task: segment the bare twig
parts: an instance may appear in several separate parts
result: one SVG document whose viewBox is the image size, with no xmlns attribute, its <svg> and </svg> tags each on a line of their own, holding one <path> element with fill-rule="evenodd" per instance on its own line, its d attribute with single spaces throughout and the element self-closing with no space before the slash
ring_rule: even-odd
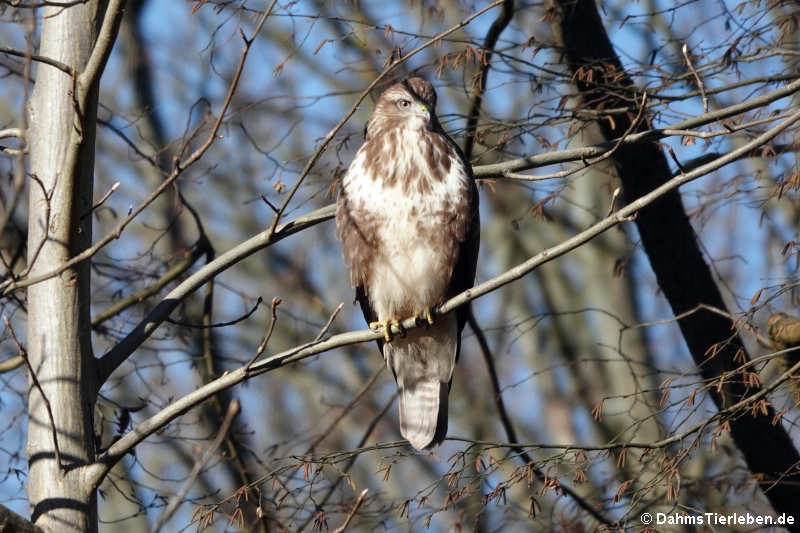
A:
<svg viewBox="0 0 800 533">
<path fill-rule="evenodd" d="M 383 331 L 362 330 L 335 335 L 316 343 L 308 343 L 231 371 L 175 401 L 137 426 L 108 448 L 97 464 L 86 467 L 94 470 L 90 476 L 92 483 L 99 483 L 110 466 L 142 440 L 191 408 L 219 392 L 251 377 L 342 346 L 377 340 L 382 337 Z M 633 201 L 613 214 L 563 242 L 539 253 L 508 271 L 458 294 L 445 302 L 436 310 L 438 314 L 445 314 L 466 303 L 520 278 L 535 268 L 575 249 L 602 233 L 626 220 L 638 211 L 674 189 L 717 169 L 736 159 L 741 151 L 745 152 L 768 141 L 793 124 L 800 120 L 800 111 L 796 111 L 790 118 L 747 143 L 712 162 L 698 168 L 692 172 L 674 177 L 649 193 Z M 419 327 L 413 317 L 402 322 L 401 327 L 407 330 Z M 396 327 L 392 332 L 398 335 L 402 332 Z"/>
<path fill-rule="evenodd" d="M 115 229 L 92 246 L 63 263 L 57 268 L 43 274 L 22 280 L 11 280 L 1 285 L 3 290 L 1 295 L 5 295 L 12 291 L 52 278 L 77 264 L 87 260 L 112 241 L 119 238 L 126 227 L 181 176 L 184 170 L 196 162 L 203 156 L 218 137 L 218 132 L 226 112 L 229 107 L 243 70 L 244 64 L 249 51 L 252 40 L 262 27 L 271 10 L 267 9 L 262 16 L 250 39 L 245 39 L 245 44 L 236 70 L 218 116 L 205 142 L 184 160 L 176 162 L 171 174 L 135 208 L 131 210 L 125 218 L 119 222 Z M 273 1 L 272 6 L 277 2 Z"/>
<path fill-rule="evenodd" d="M 313 342 L 317 342 L 321 340 L 327 333 L 336 317 L 342 309 L 345 303 L 340 303 L 330 316 L 328 320 L 319 333 Z"/>
<path fill-rule="evenodd" d="M 256 302 L 252 308 L 244 314 L 232 320 L 223 322 L 195 324 L 167 318 L 166 321 L 171 324 L 189 328 L 200 329 L 205 329 L 225 327 L 236 324 L 245 320 L 251 316 L 259 307 L 263 300 L 259 295 Z"/>
<path fill-rule="evenodd" d="M 629 135 L 622 144 L 632 144 L 647 140 L 653 140 L 665 137 L 663 130 L 685 130 L 711 123 L 743 113 L 758 108 L 795 93 L 800 89 L 800 80 L 796 80 L 777 90 L 760 97 L 755 98 L 714 111 L 702 114 L 668 126 L 662 129 L 654 129 Z M 540 154 L 494 164 L 483 165 L 474 167 L 473 172 L 476 178 L 497 176 L 501 177 L 507 172 L 514 172 L 543 166 L 601 156 L 610 149 L 614 147 L 619 140 L 614 139 L 606 142 L 591 146 Z"/>
<path fill-rule="evenodd" d="M 359 495 L 356 501 L 351 510 L 348 514 L 343 524 L 342 524 L 333 531 L 333 533 L 343 533 L 346 529 L 350 523 L 360 507 L 364 500 L 367 494 L 369 489 L 364 489 Z"/>
<path fill-rule="evenodd" d="M 90 210 L 82 215 L 81 218 L 85 218 L 85 217 L 90 215 L 97 209 L 117 190 L 120 185 L 120 182 L 115 182 L 107 192 L 103 196 L 99 201 L 94 204 Z"/>
<path fill-rule="evenodd" d="M 71 76 L 75 76 L 75 71 L 69 66 L 64 63 L 51 58 L 26 53 L 22 51 L 7 47 L 0 47 L 0 53 L 14 56 L 30 58 L 30 60 L 46 64 L 54 67 Z"/>
<path fill-rule="evenodd" d="M 274 232 L 282 216 L 299 187 L 335 136 L 348 120 L 355 113 L 363 99 L 385 78 L 398 66 L 421 51 L 438 42 L 447 36 L 469 24 L 474 19 L 504 2 L 506 0 L 495 0 L 494 2 L 475 12 L 447 30 L 441 32 L 414 49 L 391 62 L 359 95 L 348 111 L 323 139 L 320 145 L 308 161 L 300 173 L 297 179 L 279 208 L 270 227 L 270 232 Z"/>
<path fill-rule="evenodd" d="M 18 339 L 7 317 L 3 315 L 2 319 L 5 325 L 18 349 L 19 353 L 29 372 L 33 386 L 37 389 L 45 405 L 50 424 L 54 448 L 56 462 L 59 468 L 63 468 L 58 440 L 58 436 L 51 405 L 43 389 L 40 384 L 35 371 L 31 365 L 25 349 Z"/>
<path fill-rule="evenodd" d="M 477 75 L 477 82 L 474 86 L 475 90 L 467 117 L 466 132 L 467 136 L 464 145 L 464 155 L 469 162 L 472 158 L 475 140 L 477 132 L 477 125 L 481 109 L 493 53 L 500 35 L 510 22 L 514 11 L 514 0 L 505 0 L 501 12 L 491 25 L 484 40 L 483 51 L 484 55 L 481 59 L 480 69 Z"/>
<path fill-rule="evenodd" d="M 215 455 L 226 436 L 234 419 L 240 411 L 240 402 L 237 400 L 232 400 L 229 405 L 224 419 L 214 440 L 199 459 L 195 463 L 189 475 L 179 490 L 170 500 L 163 512 L 159 517 L 153 529 L 155 533 L 159 532 L 167 521 L 171 518 L 179 506 L 184 500 L 189 491 L 196 481 L 201 472 Z"/>
<path fill-rule="evenodd" d="M 249 368 L 253 363 L 265 350 L 273 334 L 277 319 L 277 308 L 280 304 L 282 302 L 280 298 L 274 297 L 271 302 L 271 318 L 269 327 L 267 333 L 257 348 L 255 353 L 245 367 Z"/>
<path fill-rule="evenodd" d="M 690 56 L 689 56 L 687 43 L 684 42 L 681 48 L 681 50 L 687 65 L 695 79 L 702 98 L 703 108 L 704 113 L 708 113 L 708 99 L 705 93 L 705 88 L 703 83 L 695 68 L 692 63 Z"/>
<path fill-rule="evenodd" d="M 517 435 L 504 403 L 497 373 L 488 343 L 482 329 L 478 324 L 470 308 L 468 316 L 468 321 L 472 330 L 476 335 L 489 376 L 496 408 L 508 440 L 512 442 L 517 442 Z M 580 507 L 598 521 L 612 529 L 616 527 L 614 523 L 567 486 L 561 484 L 560 488 Z M 523 447 L 517 446 L 511 448 L 528 464 L 533 464 L 533 459 Z M 535 468 L 534 473 L 540 481 L 546 477 L 539 468 Z"/>
</svg>

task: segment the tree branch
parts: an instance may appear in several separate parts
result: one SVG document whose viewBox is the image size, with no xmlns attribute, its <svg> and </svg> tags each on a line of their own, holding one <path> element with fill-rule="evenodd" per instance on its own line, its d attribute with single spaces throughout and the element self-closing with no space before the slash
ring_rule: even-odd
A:
<svg viewBox="0 0 800 533">
<path fill-rule="evenodd" d="M 87 478 L 91 484 L 98 484 L 113 465 L 141 441 L 193 407 L 221 391 L 257 375 L 268 372 L 306 358 L 343 346 L 376 340 L 383 337 L 383 331 L 359 330 L 330 336 L 326 339 L 301 345 L 231 371 L 175 401 L 137 426 L 118 440 L 98 458 L 98 462 L 87 467 Z M 539 266 L 565 254 L 584 244 L 612 227 L 636 217 L 636 212 L 682 185 L 720 168 L 756 146 L 766 143 L 787 128 L 800 120 L 800 111 L 796 111 L 791 117 L 731 152 L 689 173 L 676 176 L 662 185 L 567 240 L 543 251 L 504 273 L 471 288 L 449 299 L 436 309 L 436 314 L 445 314 L 466 303 L 520 278 Z M 329 218 L 333 216 L 333 206 L 328 206 L 312 214 L 314 219 L 325 215 Z M 106 372 L 120 355 L 112 355 L 113 350 L 103 357 Z M 418 327 L 416 319 L 412 317 L 400 323 L 403 330 L 408 330 Z M 250 240 L 217 258 L 230 257 L 240 252 Z M 182 286 L 195 277 L 202 277 L 200 271 L 172 292 L 180 294 L 188 289 Z M 285 227 L 291 224 L 284 225 L 287 234 L 276 233 L 281 237 L 299 230 Z M 207 265 L 216 267 L 216 273 L 225 267 L 219 264 L 213 265 L 216 261 Z M 145 326 L 141 325 L 134 330 L 144 334 Z M 400 335 L 402 330 L 393 325 L 393 333 Z M 146 332 L 148 336 L 155 327 L 151 325 Z M 168 297 L 162 304 L 176 301 Z M 268 231 L 261 234 L 266 237 Z"/>
<path fill-rule="evenodd" d="M 494 396 L 495 406 L 499 414 L 501 423 L 510 442 L 517 442 L 516 432 L 504 404 L 497 374 L 489 346 L 483 331 L 478 324 L 471 309 L 468 315 L 468 321 L 478 341 L 484 361 L 487 367 Z M 612 529 L 617 526 L 606 517 L 597 509 L 584 500 L 581 496 L 573 491 L 570 487 L 560 484 L 560 488 L 581 508 L 596 520 Z M 523 446 L 510 446 L 514 452 L 519 454 L 522 460 L 527 464 L 534 465 L 533 459 Z M 541 481 L 546 477 L 539 467 L 535 467 L 534 472 L 537 478 Z"/>
<path fill-rule="evenodd" d="M 186 297 L 219 273 L 236 263 L 258 251 L 286 237 L 318 223 L 332 218 L 335 214 L 335 206 L 329 205 L 280 226 L 271 236 L 268 229 L 222 254 L 199 269 L 167 294 L 129 334 L 97 361 L 98 387 L 102 385 L 116 368 L 146 340 L 180 303 Z"/>
<path fill-rule="evenodd" d="M 796 80 L 775 91 L 762 96 L 707 113 L 702 114 L 666 127 L 630 134 L 621 141 L 624 146 L 671 136 L 666 131 L 673 130 L 684 130 L 708 124 L 755 109 L 795 93 L 800 90 L 800 80 Z M 590 146 L 535 155 L 493 164 L 477 166 L 472 169 L 476 178 L 502 176 L 507 173 L 560 163 L 582 160 L 592 157 L 602 156 L 620 142 L 620 139 L 614 139 Z"/>
<path fill-rule="evenodd" d="M 356 111 L 363 100 L 383 79 L 399 65 L 403 63 L 416 54 L 441 40 L 445 37 L 469 24 L 474 19 L 507 0 L 496 0 L 485 7 L 473 13 L 454 26 L 436 35 L 414 49 L 391 62 L 359 95 L 348 111 L 323 139 L 320 145 L 305 165 L 300 174 L 279 208 L 270 227 L 270 232 L 275 230 L 285 210 L 303 181 L 338 132 Z"/>
<path fill-rule="evenodd" d="M 85 100 L 91 88 L 98 84 L 117 37 L 125 6 L 125 0 L 110 0 L 105 11 L 100 29 L 92 51 L 82 72 L 77 77 L 80 92 L 77 98 L 84 100 L 80 106 L 81 112 L 85 108 Z"/>
<path fill-rule="evenodd" d="M 19 57 L 30 58 L 30 60 L 38 62 L 52 66 L 72 77 L 75 73 L 74 69 L 62 62 L 51 58 L 38 55 L 30 55 L 25 52 L 7 47 L 0 47 L 0 53 Z"/>
<path fill-rule="evenodd" d="M 92 246 L 63 263 L 59 267 L 48 272 L 21 280 L 10 280 L 0 285 L 1 290 L 0 297 L 21 288 L 55 277 L 70 268 L 90 258 L 110 242 L 119 238 L 126 227 L 181 176 L 184 170 L 199 160 L 206 152 L 217 138 L 217 134 L 227 110 L 230 105 L 244 67 L 244 63 L 249 51 L 252 38 L 245 40 L 245 45 L 237 68 L 216 121 L 204 143 L 199 147 L 183 161 L 176 161 L 173 169 L 169 176 L 138 206 L 119 222 L 114 230 Z M 253 34 L 254 37 L 263 25 L 270 12 L 269 8 L 262 16 Z"/>
<path fill-rule="evenodd" d="M 35 371 L 31 364 L 26 351 L 17 337 L 7 317 L 3 314 L 2 320 L 17 347 L 19 352 L 19 356 L 27 367 L 30 377 L 32 383 L 39 393 L 45 406 L 48 417 L 53 442 L 54 454 L 56 462 L 59 468 L 63 468 L 62 458 L 58 440 L 58 430 L 57 430 L 51 404 L 42 387 L 39 381 Z"/>
<path fill-rule="evenodd" d="M 0 533 L 45 533 L 42 529 L 32 523 L 0 503 Z"/>
<path fill-rule="evenodd" d="M 175 512 L 184 499 L 202 471 L 215 455 L 217 451 L 222 444 L 228 432 L 233 421 L 240 411 L 240 402 L 234 399 L 229 405 L 226 413 L 219 430 L 214 440 L 199 459 L 195 463 L 189 475 L 177 493 L 172 497 L 153 528 L 154 533 L 158 533 Z"/>
<path fill-rule="evenodd" d="M 481 59 L 475 93 L 472 100 L 465 130 L 467 134 L 464 146 L 464 152 L 467 162 L 472 159 L 474 144 L 477 132 L 477 124 L 480 114 L 482 103 L 492 59 L 493 52 L 500 35 L 510 22 L 514 11 L 514 0 L 505 0 L 502 11 L 492 24 L 486 34 L 483 47 L 485 56 Z"/>
</svg>

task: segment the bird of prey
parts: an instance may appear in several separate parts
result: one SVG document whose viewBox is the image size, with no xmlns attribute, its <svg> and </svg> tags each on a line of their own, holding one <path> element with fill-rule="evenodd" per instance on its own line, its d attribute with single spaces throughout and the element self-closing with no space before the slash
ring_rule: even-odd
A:
<svg viewBox="0 0 800 533">
<path fill-rule="evenodd" d="M 460 149 L 443 130 L 435 113 L 436 93 L 429 81 L 414 77 L 391 86 L 381 94 L 367 123 L 365 139 L 343 178 L 337 204 L 336 227 L 357 299 L 371 329 L 383 329 L 384 335 L 378 344 L 387 365 L 394 375 L 399 389 L 400 431 L 415 449 L 429 448 L 443 442 L 447 432 L 449 390 L 460 347 L 460 336 L 469 312 L 466 305 L 447 315 L 434 317 L 432 312 L 438 304 L 473 285 L 479 244 L 478 194 L 470 166 Z M 393 338 L 391 328 L 411 316 L 428 326 L 413 329 Z"/>
</svg>

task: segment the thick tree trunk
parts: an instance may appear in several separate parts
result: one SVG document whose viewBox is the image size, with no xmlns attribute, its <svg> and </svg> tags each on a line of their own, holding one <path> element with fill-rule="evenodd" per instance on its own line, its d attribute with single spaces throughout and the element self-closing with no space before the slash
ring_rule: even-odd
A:
<svg viewBox="0 0 800 533">
<path fill-rule="evenodd" d="M 34 384 L 30 386 L 27 454 L 29 458 L 28 494 L 33 522 L 47 532 L 97 531 L 96 496 L 83 481 L 78 467 L 94 460 L 93 411 L 95 386 L 90 321 L 90 265 L 88 261 L 55 277 L 28 288 L 28 357 L 52 410 L 61 462 L 59 466 L 46 403 Z M 29 108 L 29 144 L 31 180 L 29 186 L 28 261 L 31 277 L 52 270 L 90 245 L 96 102 L 96 87 L 92 90 L 82 118 L 75 108 L 75 78 L 55 67 L 39 64 Z M 95 42 L 101 10 L 97 0 L 92 0 L 69 7 L 50 6 L 43 8 L 40 55 L 55 59 L 80 72 L 85 65 Z M 77 148 L 78 158 L 69 157 Z"/>
<path fill-rule="evenodd" d="M 696 309 L 700 303 L 725 309 L 724 302 L 698 246 L 695 234 L 676 190 L 641 211 L 636 220 L 642 243 L 661 288 L 676 315 Z M 593 0 L 548 0 L 549 13 L 556 35 L 586 108 L 598 111 L 623 107 L 636 108 L 637 94 L 612 47 Z M 752 472 L 760 477 L 765 494 L 777 512 L 794 513 L 800 500 L 800 479 L 797 469 L 800 458 L 783 426 L 771 423 L 775 413 L 770 407 L 765 414 L 744 413 L 730 420 L 732 436 Z M 677 321 L 694 360 L 706 379 L 715 379 L 739 366 L 735 355 L 747 357 L 744 347 L 730 320 L 705 310 L 701 310 Z M 631 201 L 661 185 L 671 176 L 667 161 L 656 143 L 648 142 L 635 145 L 621 145 L 613 156 L 627 201 Z M 729 406 L 759 389 L 745 387 L 738 375 L 727 379 L 724 387 L 710 389 L 718 408 Z M 619 138 L 630 128 L 634 113 L 613 113 L 613 119 L 602 118 L 598 122 L 606 139 Z M 648 128 L 644 120 L 634 131 Z"/>
</svg>

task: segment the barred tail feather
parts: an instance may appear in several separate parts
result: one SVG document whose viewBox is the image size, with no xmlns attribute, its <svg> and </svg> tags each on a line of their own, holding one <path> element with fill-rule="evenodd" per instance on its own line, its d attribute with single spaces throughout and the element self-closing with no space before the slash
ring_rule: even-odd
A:
<svg viewBox="0 0 800 533">
<path fill-rule="evenodd" d="M 415 449 L 422 450 L 440 444 L 446 436 L 448 421 L 448 404 L 449 384 L 437 381 L 421 381 L 401 389 L 400 400 L 400 427 L 401 433 L 411 444 Z"/>
<path fill-rule="evenodd" d="M 402 435 L 410 442 L 413 447 L 420 450 L 440 444 L 446 438 L 448 421 L 448 395 L 458 349 L 458 333 L 456 319 L 452 314 L 442 318 L 429 328 L 419 328 L 408 332 L 406 338 L 396 338 L 390 343 L 384 344 L 383 351 L 388 367 L 394 372 L 400 393 L 400 427 Z"/>
</svg>

